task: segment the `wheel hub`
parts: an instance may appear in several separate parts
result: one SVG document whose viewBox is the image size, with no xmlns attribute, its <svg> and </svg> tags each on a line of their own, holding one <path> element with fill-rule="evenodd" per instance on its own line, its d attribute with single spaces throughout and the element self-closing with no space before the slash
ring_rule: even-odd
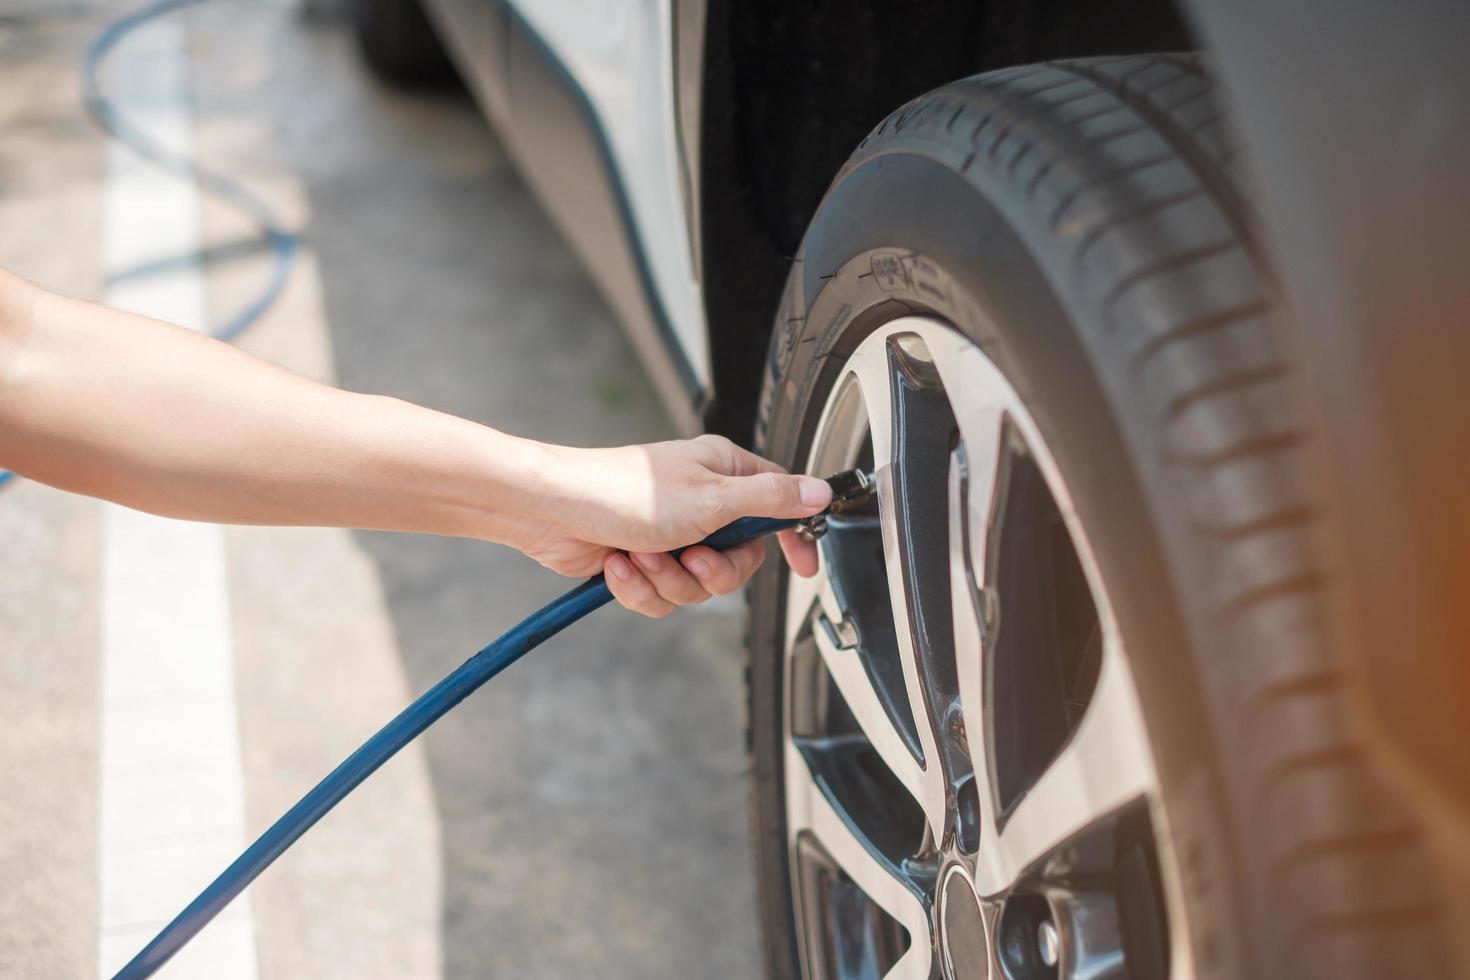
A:
<svg viewBox="0 0 1470 980">
<path fill-rule="evenodd" d="M 938 927 L 940 951 L 946 980 L 984 980 L 990 976 L 990 964 L 985 917 L 972 883 L 960 865 L 953 865 L 946 873 L 941 893 Z"/>
</svg>

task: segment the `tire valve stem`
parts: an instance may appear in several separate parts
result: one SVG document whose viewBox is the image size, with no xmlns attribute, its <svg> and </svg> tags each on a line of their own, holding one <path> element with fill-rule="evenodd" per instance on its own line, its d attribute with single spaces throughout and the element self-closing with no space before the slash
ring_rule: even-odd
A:
<svg viewBox="0 0 1470 980">
<path fill-rule="evenodd" d="M 863 504 L 877 490 L 874 476 L 858 468 L 838 473 L 826 479 L 833 492 L 832 501 L 824 511 L 798 522 L 795 533 L 804 540 L 815 541 L 826 533 L 828 516 L 842 513 Z"/>
</svg>

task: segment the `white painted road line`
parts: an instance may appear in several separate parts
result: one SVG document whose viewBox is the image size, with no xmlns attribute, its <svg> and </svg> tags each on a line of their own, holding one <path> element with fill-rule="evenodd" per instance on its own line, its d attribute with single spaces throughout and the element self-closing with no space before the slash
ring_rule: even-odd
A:
<svg viewBox="0 0 1470 980">
<path fill-rule="evenodd" d="M 219 526 L 170 520 L 103 504 L 99 847 L 100 881 L 98 969 L 109 977 L 244 847 L 242 767 L 222 532 Z M 202 330 L 207 317 L 204 277 L 196 256 L 200 242 L 198 189 L 114 144 L 109 151 L 104 233 L 109 303 Z M 105 83 L 122 112 L 174 149 L 187 152 L 192 142 L 183 24 L 174 16 L 146 26 L 121 44 L 109 62 Z M 164 975 L 251 980 L 258 970 L 249 894 L 242 896 L 165 969 Z M 125 273 L 150 261 L 183 258 L 165 271 L 132 278 Z"/>
</svg>

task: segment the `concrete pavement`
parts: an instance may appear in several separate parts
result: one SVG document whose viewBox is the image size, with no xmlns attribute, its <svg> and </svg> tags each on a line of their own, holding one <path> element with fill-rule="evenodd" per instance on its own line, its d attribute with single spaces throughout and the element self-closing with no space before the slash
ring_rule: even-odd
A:
<svg viewBox="0 0 1470 980">
<path fill-rule="evenodd" d="M 727 601 L 654 623 L 612 610 L 558 639 L 465 705 L 367 784 L 253 888 L 254 938 L 260 976 L 745 977 L 758 972 L 745 827 L 737 607 Z M 196 138 L 201 154 L 265 192 L 306 238 L 287 296 L 240 345 L 287 367 L 350 387 L 405 397 L 541 439 L 603 445 L 672 435 L 614 321 L 465 96 L 406 96 L 383 89 L 362 72 L 340 20 L 304 18 L 296 5 L 215 3 L 185 15 Z M 329 530 L 225 528 L 225 567 L 248 833 L 255 834 L 393 711 L 565 583 L 515 554 L 483 543 Z M 0 582 L 0 717 L 10 729 L 0 744 L 0 976 L 79 976 L 97 972 L 99 730 L 98 658 L 103 536 L 99 504 L 23 482 L 0 493 L 0 536 L 11 562 Z M 80 111 L 75 73 L 83 44 L 121 4 L 36 5 L 0 13 L 0 263 L 60 290 L 89 297 L 103 293 L 102 205 L 108 177 L 104 149 Z M 258 282 L 265 262 L 257 256 L 209 269 L 208 302 L 217 320 Z M 204 203 L 205 244 L 226 244 L 252 231 L 224 208 Z"/>
</svg>

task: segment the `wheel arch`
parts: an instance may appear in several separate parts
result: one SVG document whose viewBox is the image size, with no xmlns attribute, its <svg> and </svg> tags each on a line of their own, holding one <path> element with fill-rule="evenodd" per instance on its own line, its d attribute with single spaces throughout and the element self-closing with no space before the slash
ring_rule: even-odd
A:
<svg viewBox="0 0 1470 980">
<path fill-rule="evenodd" d="M 677 59 L 680 95 L 699 93 L 699 113 L 681 112 L 681 133 L 690 182 L 692 229 L 705 301 L 713 394 L 705 413 L 705 427 L 748 445 L 753 430 L 761 369 L 783 283 L 808 221 L 839 167 L 867 132 L 898 105 L 937 86 L 976 72 L 1055 58 L 1177 50 L 1194 46 L 1174 0 L 1119 3 L 1113 0 L 923 0 L 901 5 L 865 0 L 840 5 L 774 0 L 709 0 L 698 12 L 703 25 L 703 51 L 689 51 L 692 31 L 679 37 Z M 692 22 L 691 3 L 679 2 L 675 13 L 685 24 Z"/>
</svg>

